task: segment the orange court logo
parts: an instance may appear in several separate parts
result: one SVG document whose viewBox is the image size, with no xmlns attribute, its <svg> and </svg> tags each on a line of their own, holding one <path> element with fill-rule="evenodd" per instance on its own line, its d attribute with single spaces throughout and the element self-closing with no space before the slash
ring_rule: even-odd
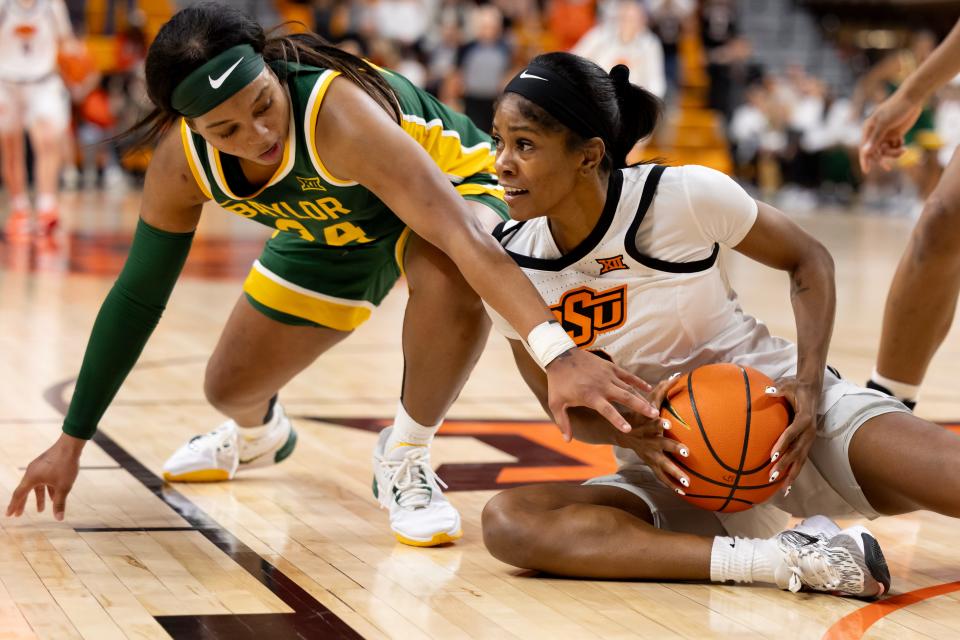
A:
<svg viewBox="0 0 960 640">
<path fill-rule="evenodd" d="M 593 344 L 599 334 L 614 330 L 622 326 L 626 318 L 626 285 L 617 287 L 600 292 L 586 286 L 567 291 L 551 309 L 560 323 L 579 348 L 584 348 Z"/>
<path fill-rule="evenodd" d="M 618 270 L 625 270 L 629 268 L 623 263 L 623 254 L 608 258 L 599 258 L 595 260 L 601 265 L 601 270 L 599 275 L 603 275 L 610 272 Z"/>
</svg>

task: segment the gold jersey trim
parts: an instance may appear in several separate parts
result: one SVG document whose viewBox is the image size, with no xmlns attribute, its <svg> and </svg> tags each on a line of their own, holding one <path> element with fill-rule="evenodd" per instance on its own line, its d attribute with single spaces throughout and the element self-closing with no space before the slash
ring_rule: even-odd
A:
<svg viewBox="0 0 960 640">
<path fill-rule="evenodd" d="M 370 317 L 375 305 L 368 301 L 343 299 L 308 290 L 282 278 L 268 269 L 256 259 L 242 289 L 255 300 L 269 308 L 313 322 L 340 331 L 350 331 L 361 325 Z"/>
<path fill-rule="evenodd" d="M 417 115 L 403 114 L 401 124 L 405 132 L 427 151 L 436 164 L 455 185 L 470 176 L 481 173 L 495 175 L 495 154 L 489 142 L 483 142 L 467 147 L 462 144 L 459 131 L 444 128 L 444 122 L 438 118 L 428 121 Z"/>
<path fill-rule="evenodd" d="M 284 148 L 282 161 L 271 178 L 252 195 L 244 196 L 236 195 L 229 187 L 222 167 L 219 150 L 208 142 L 206 144 L 208 156 L 211 160 L 212 173 L 218 186 L 230 199 L 240 201 L 254 199 L 268 188 L 278 183 L 288 175 L 295 164 L 296 152 L 296 119 L 293 112 L 293 104 L 290 100 L 290 116 L 287 139 Z"/>
<path fill-rule="evenodd" d="M 182 118 L 180 123 L 182 145 L 189 167 L 198 186 L 208 200 L 214 200 L 209 181 L 204 171 L 189 128 L 185 119 Z"/>
<path fill-rule="evenodd" d="M 349 187 L 358 185 L 357 181 L 343 180 L 332 175 L 323 164 L 317 151 L 316 126 L 321 105 L 329 86 L 336 77 L 341 73 L 333 70 L 326 70 L 319 76 L 309 97 L 305 111 L 304 132 L 308 150 L 308 154 L 316 172 L 329 184 L 340 187 Z"/>
</svg>

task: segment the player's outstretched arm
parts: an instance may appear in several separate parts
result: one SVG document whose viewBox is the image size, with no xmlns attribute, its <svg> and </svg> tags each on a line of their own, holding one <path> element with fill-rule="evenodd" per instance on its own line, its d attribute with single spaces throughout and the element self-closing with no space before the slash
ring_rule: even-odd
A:
<svg viewBox="0 0 960 640">
<path fill-rule="evenodd" d="M 52 498 L 55 518 L 63 520 L 67 496 L 77 476 L 80 455 L 87 440 L 93 436 L 100 419 L 138 358 L 158 321 L 185 261 L 200 214 L 204 197 L 193 181 L 177 139 L 168 137 L 159 146 L 148 170 L 141 208 L 141 215 L 130 252 L 122 271 L 100 309 L 91 334 L 61 436 L 56 443 L 30 463 L 7 508 L 7 516 L 22 516 L 30 492 L 35 493 L 38 511 L 43 511 L 45 491 Z"/>
<path fill-rule="evenodd" d="M 627 413 L 630 427 L 627 431 L 612 429 L 608 421 L 591 409 L 579 407 L 569 412 L 570 427 L 572 438 L 586 443 L 615 445 L 632 450 L 651 468 L 663 484 L 671 489 L 683 491 L 683 486 L 689 486 L 689 480 L 682 471 L 666 454 L 685 457 L 689 455 L 686 449 L 678 441 L 664 437 L 663 430 L 671 427 L 670 421 L 662 418 L 651 418 L 633 413 Z M 509 340 L 519 372 L 546 412 L 551 415 L 547 394 L 547 377 L 519 340 Z M 659 407 L 662 403 L 666 393 L 672 383 L 671 379 L 660 382 L 650 391 L 649 398 L 653 405 Z"/>
<path fill-rule="evenodd" d="M 795 414 L 793 421 L 775 445 L 770 457 L 778 461 L 772 472 L 784 478 L 788 488 L 799 472 L 815 439 L 816 433 L 816 416 L 835 316 L 836 298 L 833 260 L 826 248 L 781 212 L 770 205 L 759 202 L 756 221 L 745 237 L 735 248 L 739 252 L 770 267 L 789 273 L 791 286 L 790 293 L 796 322 L 798 361 L 796 376 L 777 382 L 777 388 L 768 392 L 775 395 L 784 395 L 793 405 Z"/>
<path fill-rule="evenodd" d="M 332 81 L 317 121 L 318 152 L 333 175 L 361 182 L 383 200 L 414 232 L 449 255 L 472 288 L 518 332 L 532 344 L 549 379 L 549 401 L 554 419 L 569 434 L 568 409 L 578 406 L 593 408 L 617 427 L 628 424 L 612 403 L 651 417 L 658 415 L 657 409 L 631 390 L 649 390 L 649 385 L 617 366 L 579 351 L 559 326 L 534 287 L 478 221 L 427 153 L 393 121 L 373 99 L 346 79 Z"/>
<path fill-rule="evenodd" d="M 892 160 L 903 154 L 904 137 L 917 120 L 924 105 L 937 90 L 960 72 L 960 20 L 947 37 L 921 65 L 906 79 L 896 92 L 879 105 L 865 122 L 859 155 L 861 167 L 865 173 L 878 165 L 886 169 L 890 168 Z"/>
</svg>

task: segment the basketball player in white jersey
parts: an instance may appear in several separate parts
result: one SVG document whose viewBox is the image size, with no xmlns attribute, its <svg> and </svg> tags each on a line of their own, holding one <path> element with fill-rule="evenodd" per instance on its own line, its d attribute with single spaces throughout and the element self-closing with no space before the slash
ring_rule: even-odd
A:
<svg viewBox="0 0 960 640">
<path fill-rule="evenodd" d="M 38 216 L 38 229 L 45 234 L 51 232 L 58 223 L 57 193 L 61 158 L 61 138 L 69 125 L 69 105 L 67 93 L 58 71 L 57 56 L 60 47 L 73 43 L 73 34 L 64 0 L 0 0 L 0 154 L 3 182 L 7 190 L 11 213 L 6 222 L 7 239 L 24 237 L 31 232 L 30 203 L 27 196 L 24 133 L 29 135 L 35 158 L 36 209 Z"/>
<path fill-rule="evenodd" d="M 806 589 L 870 598 L 889 590 L 889 574 L 877 541 L 861 525 L 842 530 L 824 515 L 871 518 L 923 509 L 960 517 L 960 437 L 913 416 L 900 401 L 842 380 L 825 366 L 835 309 L 833 262 L 824 247 L 775 208 L 753 200 L 727 176 L 705 167 L 624 166 L 628 149 L 652 132 L 659 115 L 659 103 L 651 94 L 629 83 L 627 67 L 617 66 L 608 75 L 595 65 L 570 53 L 541 55 L 508 84 L 496 110 L 494 126 L 498 171 L 513 218 L 494 232 L 578 344 L 648 380 L 661 380 L 652 400 L 659 404 L 671 374 L 725 361 L 755 367 L 778 382 L 767 392 L 784 396 L 794 405 L 795 419 L 771 451 L 773 481 L 784 477 L 787 490 L 751 510 L 726 515 L 698 509 L 678 497 L 689 484 L 688 472 L 665 453 L 683 461 L 684 447 L 662 436 L 669 420 L 638 418 L 628 433 L 606 427 L 598 415 L 581 411 L 570 416 L 570 435 L 586 442 L 618 444 L 619 472 L 578 486 L 543 484 L 510 489 L 494 497 L 483 511 L 484 542 L 494 556 L 512 565 L 572 577 L 669 580 L 674 579 L 770 583 L 792 591 Z M 789 274 L 798 345 L 770 335 L 764 325 L 742 311 L 716 259 L 722 245 Z M 494 314 L 495 323 L 510 338 L 520 371 L 542 402 L 545 376 L 526 349 Z M 808 518 L 797 527 L 784 531 L 789 515 Z"/>
</svg>

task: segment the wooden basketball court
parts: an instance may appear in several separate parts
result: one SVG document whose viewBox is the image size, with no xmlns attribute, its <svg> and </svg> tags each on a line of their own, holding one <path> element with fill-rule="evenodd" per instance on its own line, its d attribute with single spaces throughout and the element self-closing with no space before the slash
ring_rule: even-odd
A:
<svg viewBox="0 0 960 640">
<path fill-rule="evenodd" d="M 613 468 L 607 448 L 564 444 L 519 379 L 504 341 L 495 335 L 435 444 L 432 457 L 464 518 L 465 538 L 447 548 L 417 549 L 396 543 L 371 493 L 370 456 L 377 432 L 394 413 L 401 373 L 399 330 L 406 293 L 399 286 L 369 323 L 300 376 L 281 395 L 301 437 L 295 455 L 280 466 L 254 471 L 230 483 L 166 486 L 159 478 L 162 462 L 189 436 L 215 427 L 222 419 L 202 398 L 203 368 L 263 237 L 261 229 L 212 208 L 207 213 L 185 273 L 158 329 L 86 451 L 63 524 L 29 510 L 21 520 L 0 518 L 0 638 L 437 638 L 647 638 L 896 639 L 960 637 L 960 522 L 925 513 L 876 521 L 869 525 L 884 547 L 894 578 L 892 595 L 877 604 L 756 587 L 565 580 L 522 573 L 493 559 L 482 546 L 479 518 L 484 503 L 499 489 L 530 481 L 580 481 Z M 65 196 L 66 229 L 56 246 L 0 247 L 0 428 L 0 497 L 5 505 L 26 464 L 55 440 L 96 312 L 123 260 L 136 215 L 137 192 L 122 196 L 82 193 Z M 850 379 L 864 381 L 873 365 L 886 289 L 912 222 L 836 210 L 798 219 L 834 252 L 840 301 L 830 362 Z M 782 336 L 794 336 L 786 276 L 730 255 L 726 263 L 745 307 Z M 956 328 L 932 366 L 918 413 L 943 422 L 960 421 L 960 342 Z"/>
</svg>

